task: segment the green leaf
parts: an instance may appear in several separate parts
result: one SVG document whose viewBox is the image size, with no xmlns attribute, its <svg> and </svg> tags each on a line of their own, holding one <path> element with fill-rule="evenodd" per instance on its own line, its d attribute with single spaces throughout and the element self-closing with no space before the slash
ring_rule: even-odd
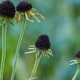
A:
<svg viewBox="0 0 80 80">
<path fill-rule="evenodd" d="M 14 26 L 14 25 L 9 19 L 10 24 Z"/>
</svg>

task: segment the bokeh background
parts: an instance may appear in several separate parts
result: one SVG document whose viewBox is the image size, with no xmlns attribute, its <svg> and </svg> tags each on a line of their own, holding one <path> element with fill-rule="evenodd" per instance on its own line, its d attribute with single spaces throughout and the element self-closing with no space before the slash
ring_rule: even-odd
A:
<svg viewBox="0 0 80 80">
<path fill-rule="evenodd" d="M 80 49 L 80 0 L 25 0 L 28 1 L 34 6 L 32 7 L 36 8 L 46 19 L 45 21 L 41 19 L 41 18 L 37 16 L 41 21 L 40 25 L 34 18 L 29 17 L 29 18 L 34 20 L 33 24 L 27 21 L 26 22 L 26 27 L 21 45 L 19 53 L 20 55 L 19 54 L 17 65 L 15 79 L 13 80 L 28 80 L 31 74 L 35 59 L 35 54 L 29 54 L 27 55 L 23 53 L 27 51 L 28 51 L 28 46 L 30 45 L 34 45 L 36 40 L 37 40 L 38 36 L 45 34 L 49 35 L 49 36 L 51 43 L 51 49 L 54 55 L 53 57 L 51 56 L 48 58 L 43 55 L 40 62 L 36 75 L 38 78 L 34 80 L 71 80 L 77 69 L 78 65 L 70 66 L 69 60 L 76 58 L 75 57 L 76 52 Z M 19 23 L 14 22 L 14 26 L 9 25 L 7 28 L 6 47 L 7 47 L 6 58 L 4 73 L 4 80 L 10 80 L 10 78 L 12 70 L 12 65 L 15 55 L 15 53 L 16 47 L 21 30 L 23 24 L 24 23 L 20 21 Z M 0 25 L 0 62 L 1 64 L 2 46 L 2 28 Z M 21 0 L 11 0 L 15 5 L 16 6 Z M 80 80 L 80 74 L 79 74 L 76 80 Z M 1 3 L 4 0 L 0 0 Z"/>
</svg>

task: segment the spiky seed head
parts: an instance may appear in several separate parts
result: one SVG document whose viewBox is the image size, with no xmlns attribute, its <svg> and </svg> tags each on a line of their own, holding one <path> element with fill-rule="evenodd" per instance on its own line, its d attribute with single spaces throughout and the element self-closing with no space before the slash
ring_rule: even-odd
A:
<svg viewBox="0 0 80 80">
<path fill-rule="evenodd" d="M 4 17 L 13 18 L 14 18 L 15 12 L 15 7 L 13 3 L 11 1 L 7 0 L 5 1 L 3 1 L 0 5 L 0 15 Z"/>
<path fill-rule="evenodd" d="M 20 12 L 24 12 L 29 11 L 32 7 L 31 3 L 30 3 L 26 1 L 22 1 L 17 5 L 16 10 Z"/>
<path fill-rule="evenodd" d="M 40 35 L 36 41 L 35 44 L 36 48 L 38 48 L 40 50 L 46 50 L 50 49 L 50 41 L 48 35 L 44 34 L 42 35 Z"/>
<path fill-rule="evenodd" d="M 75 54 L 76 59 L 80 59 L 80 50 L 76 53 L 76 56 Z"/>
</svg>

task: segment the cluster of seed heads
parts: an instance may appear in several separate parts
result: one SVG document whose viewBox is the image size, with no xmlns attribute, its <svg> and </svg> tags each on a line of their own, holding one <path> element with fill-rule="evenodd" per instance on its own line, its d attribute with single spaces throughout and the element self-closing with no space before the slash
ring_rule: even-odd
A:
<svg viewBox="0 0 80 80">
<path fill-rule="evenodd" d="M 16 10 L 22 12 L 29 11 L 32 7 L 32 6 L 29 2 L 25 1 L 21 1 L 17 6 L 15 11 L 15 7 L 14 4 L 9 0 L 5 0 L 7 1 L 2 1 L 4 2 L 0 3 L 0 16 L 6 17 L 9 18 L 14 18 L 15 12 Z"/>
<path fill-rule="evenodd" d="M 0 3 L 0 16 L 10 18 L 14 18 L 14 17 L 16 10 L 20 12 L 24 12 L 28 11 L 32 9 L 32 7 L 31 3 L 30 3 L 26 1 L 21 1 L 17 6 L 15 11 L 15 7 L 14 4 L 9 0 L 5 0 L 7 1 L 2 1 L 4 2 Z M 36 42 L 35 44 L 36 48 L 38 48 L 40 50 L 48 50 L 50 47 L 50 43 L 48 35 L 44 34 L 40 36 L 39 37 Z"/>
</svg>

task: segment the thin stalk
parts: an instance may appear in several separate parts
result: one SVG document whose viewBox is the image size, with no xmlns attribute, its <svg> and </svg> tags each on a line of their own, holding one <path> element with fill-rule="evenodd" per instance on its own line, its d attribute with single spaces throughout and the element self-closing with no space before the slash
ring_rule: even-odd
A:
<svg viewBox="0 0 80 80">
<path fill-rule="evenodd" d="M 73 80 L 75 80 L 78 75 L 80 71 L 80 65 L 79 65 L 75 74 L 72 79 Z"/>
<path fill-rule="evenodd" d="M 1 69 L 0 80 L 3 80 L 4 66 L 5 64 L 6 52 L 6 23 L 4 23 L 2 27 L 2 56 L 1 65 Z"/>
<path fill-rule="evenodd" d="M 16 67 L 18 56 L 19 51 L 21 42 L 23 37 L 24 32 L 26 23 L 26 19 L 23 24 L 22 30 L 19 38 L 18 44 L 17 44 L 15 56 L 13 69 L 11 77 L 11 80 L 14 80 L 15 73 L 16 71 Z"/>
<path fill-rule="evenodd" d="M 37 70 L 37 68 L 39 64 L 42 52 L 43 51 L 39 51 L 39 52 L 40 53 L 36 54 L 36 58 L 34 66 L 32 72 L 30 79 L 30 80 L 34 80 L 33 79 Z"/>
</svg>

